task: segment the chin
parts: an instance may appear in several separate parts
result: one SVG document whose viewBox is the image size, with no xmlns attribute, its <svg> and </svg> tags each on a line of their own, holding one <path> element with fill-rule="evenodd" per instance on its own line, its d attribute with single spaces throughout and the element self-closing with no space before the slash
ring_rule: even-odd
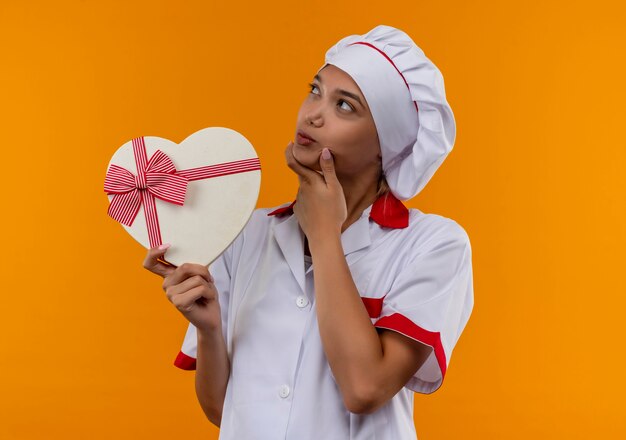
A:
<svg viewBox="0 0 626 440">
<path fill-rule="evenodd" d="M 319 164 L 320 156 L 321 152 L 308 149 L 309 148 L 300 145 L 294 142 L 293 157 L 301 164 L 307 167 L 317 171 L 322 171 Z"/>
</svg>

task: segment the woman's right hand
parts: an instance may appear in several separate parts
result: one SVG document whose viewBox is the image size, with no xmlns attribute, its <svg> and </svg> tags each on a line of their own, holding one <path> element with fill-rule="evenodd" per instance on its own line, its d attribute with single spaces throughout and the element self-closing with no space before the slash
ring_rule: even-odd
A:
<svg viewBox="0 0 626 440">
<path fill-rule="evenodd" d="M 177 267 L 158 260 L 163 258 L 168 246 L 163 249 L 157 247 L 149 249 L 143 264 L 144 268 L 164 278 L 163 288 L 169 301 L 201 332 L 213 332 L 221 327 L 221 314 L 217 290 L 214 284 L 214 280 L 206 266 L 192 263 L 185 263 Z"/>
</svg>

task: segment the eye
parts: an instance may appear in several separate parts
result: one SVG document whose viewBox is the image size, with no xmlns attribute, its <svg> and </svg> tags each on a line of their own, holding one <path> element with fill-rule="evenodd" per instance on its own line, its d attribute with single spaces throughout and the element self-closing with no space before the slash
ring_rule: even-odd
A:
<svg viewBox="0 0 626 440">
<path fill-rule="evenodd" d="M 342 109 L 350 112 L 354 112 L 355 110 L 352 105 L 351 106 L 348 102 L 342 99 L 338 101 L 338 103 L 341 109 L 341 105 L 345 104 L 347 106 L 342 108 Z M 309 83 L 308 85 L 310 88 L 310 94 L 319 95 L 319 92 L 314 92 L 314 90 L 319 90 L 317 85 L 313 83 Z"/>
<path fill-rule="evenodd" d="M 309 85 L 310 89 L 310 93 L 316 94 L 316 95 L 320 93 L 313 93 L 313 90 L 316 89 L 317 89 L 317 85 L 312 83 L 307 84 Z"/>
<path fill-rule="evenodd" d="M 337 102 L 345 104 L 347 107 L 347 109 L 343 108 L 346 110 L 350 111 L 354 111 L 353 107 L 349 104 L 348 103 L 348 102 L 344 100 L 340 100 Z"/>
</svg>

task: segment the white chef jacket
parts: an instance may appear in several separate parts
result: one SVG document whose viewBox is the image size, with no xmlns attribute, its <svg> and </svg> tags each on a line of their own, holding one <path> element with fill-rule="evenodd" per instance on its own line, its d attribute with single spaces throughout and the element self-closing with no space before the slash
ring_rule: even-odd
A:
<svg viewBox="0 0 626 440">
<path fill-rule="evenodd" d="M 220 440 L 276 439 L 299 440 L 400 440 L 417 438 L 413 418 L 413 392 L 430 394 L 441 386 L 454 347 L 470 316 L 473 306 L 472 262 L 469 238 L 463 228 L 452 219 L 407 208 L 390 193 L 379 198 L 363 212 L 360 218 L 341 234 L 341 242 L 354 281 L 374 326 L 398 332 L 431 347 L 430 356 L 403 388 L 384 405 L 371 414 L 354 414 L 347 410 L 323 350 L 315 311 L 314 266 L 305 267 L 304 235 L 289 204 L 273 209 L 256 209 L 244 229 L 229 247 L 210 267 L 219 294 L 223 329 L 231 365 L 231 370 L 224 403 L 220 433 Z M 195 327 L 190 323 L 174 365 L 185 370 L 195 370 L 197 339 Z"/>
</svg>

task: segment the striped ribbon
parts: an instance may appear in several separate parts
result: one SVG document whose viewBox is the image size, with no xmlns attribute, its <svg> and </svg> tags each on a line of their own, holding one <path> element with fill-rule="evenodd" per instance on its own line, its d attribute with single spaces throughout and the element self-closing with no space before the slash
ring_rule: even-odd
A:
<svg viewBox="0 0 626 440">
<path fill-rule="evenodd" d="M 104 190 L 108 195 L 114 194 L 108 209 L 108 215 L 124 225 L 131 226 L 138 213 L 140 207 L 143 202 L 151 249 L 162 244 L 161 234 L 156 207 L 155 198 L 183 206 L 188 182 L 198 180 L 257 170 L 261 170 L 259 158 L 254 158 L 183 170 L 176 170 L 170 158 L 158 149 L 148 160 L 143 136 L 132 140 L 133 149 L 138 175 L 134 175 L 124 168 L 111 163 L 105 178 Z"/>
</svg>

